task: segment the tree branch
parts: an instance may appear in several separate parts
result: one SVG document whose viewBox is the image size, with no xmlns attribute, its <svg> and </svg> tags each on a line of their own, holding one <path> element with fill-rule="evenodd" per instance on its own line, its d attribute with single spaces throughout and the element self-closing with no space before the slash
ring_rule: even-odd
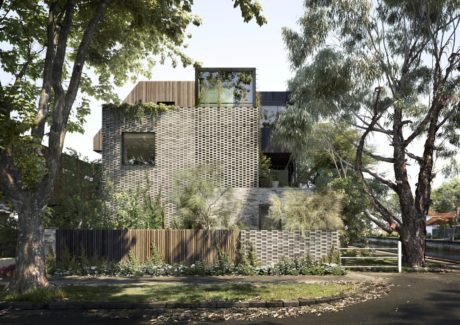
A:
<svg viewBox="0 0 460 325">
<path fill-rule="evenodd" d="M 387 186 L 396 192 L 397 190 L 397 185 L 394 183 L 386 179 L 374 172 L 366 168 L 362 167 L 362 171 L 370 175 L 383 184 Z"/>
<path fill-rule="evenodd" d="M 3 166 L 0 170 L 0 189 L 3 194 L 6 195 L 7 200 L 14 201 L 20 201 L 21 197 L 19 184 L 21 184 L 21 177 L 13 162 L 11 157 L 6 153 L 4 149 L 0 149 L 0 166 Z"/>
<path fill-rule="evenodd" d="M 55 57 L 53 71 L 53 86 L 56 98 L 49 138 L 49 148 L 50 152 L 48 162 L 49 171 L 47 182 L 44 182 L 43 186 L 52 187 L 59 163 L 59 158 L 61 154 L 63 147 L 69 115 L 78 91 L 81 75 L 86 58 L 90 42 L 93 36 L 96 27 L 102 16 L 105 6 L 106 0 L 100 0 L 93 15 L 89 21 L 83 34 L 75 59 L 71 76 L 66 94 L 64 95 L 61 83 L 62 67 L 67 40 L 68 32 L 67 28 L 71 26 L 71 14 L 75 5 L 73 1 L 69 2 L 64 19 L 63 38 L 59 37 L 60 44 L 58 46 Z M 61 70 L 55 70 L 60 66 Z"/>
<path fill-rule="evenodd" d="M 394 158 L 391 158 L 378 155 L 374 154 L 371 152 L 365 149 L 363 149 L 363 153 L 372 158 L 379 161 L 390 163 L 394 163 Z"/>
<path fill-rule="evenodd" d="M 373 222 L 379 227 L 388 233 L 391 233 L 396 230 L 391 227 L 391 223 L 388 222 L 386 223 L 377 217 L 373 216 L 367 208 L 364 212 L 366 215 L 368 219 L 369 219 Z"/>
<path fill-rule="evenodd" d="M 47 33 L 46 54 L 45 56 L 42 89 L 39 98 L 37 115 L 34 121 L 34 125 L 31 131 L 32 135 L 37 138 L 43 139 L 46 120 L 48 113 L 48 104 L 52 89 L 51 79 L 52 75 L 52 69 L 55 52 L 55 31 L 55 14 L 56 2 L 52 2 L 49 9 L 47 27 Z"/>
<path fill-rule="evenodd" d="M 416 155 L 411 153 L 406 150 L 405 153 L 408 157 L 415 160 L 419 163 L 421 163 L 423 161 L 422 157 L 420 157 Z"/>
</svg>

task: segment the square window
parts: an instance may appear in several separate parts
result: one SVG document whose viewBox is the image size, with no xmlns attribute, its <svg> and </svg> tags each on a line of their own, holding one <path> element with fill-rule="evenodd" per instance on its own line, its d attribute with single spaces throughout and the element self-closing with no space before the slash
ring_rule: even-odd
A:
<svg viewBox="0 0 460 325">
<path fill-rule="evenodd" d="M 216 106 L 220 107 L 237 106 L 241 106 L 246 107 L 255 105 L 255 68 L 196 68 L 196 75 L 195 86 L 197 106 Z"/>
<path fill-rule="evenodd" d="M 123 152 L 122 161 L 124 165 L 155 165 L 155 133 L 151 132 L 147 133 L 122 133 L 122 150 Z"/>
</svg>

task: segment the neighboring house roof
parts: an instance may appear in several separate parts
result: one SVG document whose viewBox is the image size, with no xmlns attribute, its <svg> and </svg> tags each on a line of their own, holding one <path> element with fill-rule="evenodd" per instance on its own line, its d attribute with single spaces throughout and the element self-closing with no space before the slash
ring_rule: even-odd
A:
<svg viewBox="0 0 460 325">
<path fill-rule="evenodd" d="M 460 215 L 460 207 L 455 210 L 443 213 L 430 210 L 429 211 L 427 215 L 427 216 L 431 218 L 427 220 L 426 225 L 430 226 L 431 225 L 440 225 L 447 224 L 453 219 L 457 216 Z"/>
</svg>

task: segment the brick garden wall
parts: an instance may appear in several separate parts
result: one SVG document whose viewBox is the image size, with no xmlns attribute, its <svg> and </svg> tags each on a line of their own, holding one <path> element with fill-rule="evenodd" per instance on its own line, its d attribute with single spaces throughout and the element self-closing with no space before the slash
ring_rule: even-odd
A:
<svg viewBox="0 0 460 325">
<path fill-rule="evenodd" d="M 318 260 L 328 255 L 332 249 L 338 249 L 340 244 L 338 231 L 332 231 L 316 230 L 306 231 L 304 236 L 298 231 L 261 230 L 242 230 L 240 236 L 240 242 L 245 243 L 248 239 L 254 246 L 257 258 L 262 265 L 271 265 L 275 263 L 282 257 L 301 257 L 309 254 L 313 259 Z"/>
</svg>

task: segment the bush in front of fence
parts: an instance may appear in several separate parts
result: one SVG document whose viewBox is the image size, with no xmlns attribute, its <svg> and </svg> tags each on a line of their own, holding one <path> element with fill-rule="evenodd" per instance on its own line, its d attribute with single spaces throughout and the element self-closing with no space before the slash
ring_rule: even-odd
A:
<svg viewBox="0 0 460 325">
<path fill-rule="evenodd" d="M 258 266 L 254 255 L 249 246 L 235 263 L 232 263 L 224 253 L 219 254 L 217 263 L 210 265 L 200 262 L 189 265 L 177 264 L 171 265 L 163 262 L 160 256 L 152 253 L 152 258 L 144 262 L 140 262 L 131 252 L 126 260 L 119 262 L 112 262 L 108 260 L 100 258 L 89 258 L 84 255 L 77 259 L 65 255 L 61 262 L 56 263 L 53 256 L 48 256 L 47 267 L 48 274 L 52 276 L 68 276 L 72 275 L 89 276 L 203 276 L 236 275 L 344 275 L 345 271 L 338 264 L 336 260 L 336 253 L 332 251 L 329 256 L 319 261 L 315 261 L 309 256 L 292 258 L 286 257 L 281 258 L 278 262 L 270 266 Z"/>
</svg>

